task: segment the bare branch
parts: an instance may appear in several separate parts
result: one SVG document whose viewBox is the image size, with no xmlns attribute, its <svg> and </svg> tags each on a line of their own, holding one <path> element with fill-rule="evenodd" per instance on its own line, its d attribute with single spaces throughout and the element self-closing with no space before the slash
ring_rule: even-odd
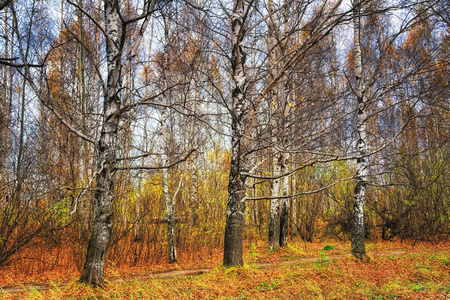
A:
<svg viewBox="0 0 450 300">
<path fill-rule="evenodd" d="M 119 170 L 155 170 L 168 169 L 173 167 L 178 164 L 187 160 L 191 154 L 197 150 L 198 149 L 191 149 L 187 154 L 186 156 L 181 159 L 174 162 L 170 164 L 163 166 L 152 167 L 148 166 L 127 166 L 117 167 L 114 169 Z"/>
<path fill-rule="evenodd" d="M 279 196 L 259 197 L 254 198 L 250 198 L 246 197 L 241 201 L 259 200 L 263 200 L 282 199 L 286 199 L 298 196 L 314 194 L 319 193 L 341 182 L 342 182 L 354 179 L 354 177 L 347 177 L 334 182 L 330 184 L 319 189 L 314 190 L 310 191 L 300 192 L 295 194 Z"/>
</svg>

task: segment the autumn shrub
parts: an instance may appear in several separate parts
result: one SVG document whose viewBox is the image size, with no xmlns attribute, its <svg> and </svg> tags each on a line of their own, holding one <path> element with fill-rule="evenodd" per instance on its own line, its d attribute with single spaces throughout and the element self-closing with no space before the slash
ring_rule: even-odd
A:
<svg viewBox="0 0 450 300">
<path fill-rule="evenodd" d="M 393 179 L 401 184 L 391 188 L 386 192 L 385 201 L 379 204 L 376 211 L 381 220 L 381 225 L 383 229 L 383 239 L 390 239 L 397 236 L 403 239 L 426 240 L 435 242 L 446 239 L 450 236 L 450 228 L 448 220 L 450 213 L 450 190 L 449 185 L 444 183 L 450 181 L 449 171 L 448 166 L 450 161 L 448 155 L 444 152 L 435 152 L 431 151 L 422 157 L 406 155 L 397 161 Z"/>
</svg>

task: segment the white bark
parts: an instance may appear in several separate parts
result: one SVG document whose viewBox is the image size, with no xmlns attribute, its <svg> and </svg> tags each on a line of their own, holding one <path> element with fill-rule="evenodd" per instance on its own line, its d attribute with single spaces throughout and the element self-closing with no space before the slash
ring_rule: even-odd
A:
<svg viewBox="0 0 450 300">
<path fill-rule="evenodd" d="M 248 83 L 245 70 L 245 58 L 244 45 L 243 41 L 246 33 L 244 26 L 244 0 L 234 0 L 234 6 L 233 13 L 231 17 L 232 33 L 232 54 L 231 63 L 233 76 L 232 81 L 231 112 L 232 123 L 231 158 L 228 191 L 228 197 L 226 217 L 226 224 L 224 242 L 224 255 L 223 264 L 227 266 L 238 265 L 243 265 L 243 243 L 242 238 L 244 222 L 245 203 L 244 199 L 245 193 L 245 179 L 241 174 L 242 169 L 245 169 L 244 137 L 245 129 L 247 99 L 246 98 L 246 91 Z"/>
<path fill-rule="evenodd" d="M 268 233 L 268 249 L 278 249 L 280 245 L 279 243 L 280 231 L 280 200 L 275 197 L 279 197 L 281 177 L 272 181 L 271 195 L 273 198 L 270 202 L 270 215 Z M 269 38 L 268 47 L 270 52 L 269 56 L 270 80 L 273 80 L 277 73 L 277 57 L 275 33 L 276 30 L 275 25 L 273 11 L 274 13 L 273 0 L 269 0 L 268 5 L 268 10 L 270 15 L 268 28 Z M 270 94 L 271 95 L 269 107 L 271 112 L 270 121 L 272 132 L 271 142 L 275 145 L 278 143 L 278 134 L 281 134 L 278 130 L 278 112 L 277 107 L 279 104 L 279 100 L 276 93 L 277 89 L 273 89 Z M 281 174 L 281 167 L 282 153 L 275 153 L 273 157 L 272 168 L 272 175 L 276 177 Z"/>
<path fill-rule="evenodd" d="M 280 235 L 279 239 L 280 247 L 283 247 L 287 245 L 288 235 L 288 231 L 289 209 L 289 198 L 284 198 L 280 200 Z M 280 193 L 283 197 L 289 195 L 289 176 L 282 177 L 282 182 L 280 188 Z M 282 174 L 287 172 L 287 167 L 288 153 L 284 153 L 282 159 L 281 172 Z"/>
<path fill-rule="evenodd" d="M 86 259 L 81 276 L 80 281 L 100 286 L 103 282 L 103 276 L 106 257 L 106 253 L 110 238 L 112 226 L 112 207 L 114 199 L 113 191 L 115 180 L 115 163 L 118 139 L 117 135 L 119 118 L 118 112 L 120 105 L 119 91 L 121 86 L 120 75 L 120 66 L 117 65 L 121 55 L 119 47 L 121 34 L 120 30 L 121 24 L 119 12 L 119 6 L 117 1 L 105 1 L 105 11 L 107 42 L 106 48 L 107 54 L 107 67 L 108 77 L 106 91 L 103 108 L 104 115 L 103 120 L 103 124 L 100 137 L 97 161 L 97 168 L 101 170 L 97 175 L 92 232 L 90 237 Z"/>
<path fill-rule="evenodd" d="M 278 249 L 280 246 L 280 199 L 276 198 L 279 196 L 282 178 L 279 178 L 272 181 L 272 189 L 271 196 L 275 198 L 270 201 L 270 217 L 269 226 L 268 249 Z M 282 171 L 281 165 L 282 155 L 281 153 L 277 153 L 273 158 L 273 176 L 279 176 Z"/>
<path fill-rule="evenodd" d="M 172 198 L 169 191 L 168 178 L 168 169 L 164 168 L 162 171 L 162 179 L 163 193 L 165 201 L 167 213 L 168 234 L 167 238 L 168 242 L 168 255 L 169 263 L 177 263 L 177 254 L 176 237 L 175 214 L 175 210 Z M 167 163 L 167 158 L 164 154 L 163 163 L 165 166 Z"/>
<path fill-rule="evenodd" d="M 193 158 L 189 163 L 189 168 L 192 178 L 192 184 L 190 198 L 191 209 L 190 218 L 190 222 L 191 226 L 197 225 L 198 221 L 198 213 L 197 211 L 199 207 L 198 187 L 198 169 L 196 161 Z"/>
<path fill-rule="evenodd" d="M 358 158 L 356 164 L 356 184 L 354 196 L 354 202 L 352 216 L 352 227 L 351 231 L 352 239 L 352 254 L 359 259 L 363 259 L 366 255 L 365 247 L 364 216 L 364 209 L 366 186 L 368 172 L 367 149 L 367 137 L 366 133 L 367 113 L 367 109 L 366 88 L 364 83 L 362 63 L 361 42 L 360 36 L 361 34 L 361 18 L 360 14 L 361 10 L 361 0 L 353 0 L 353 9 L 354 41 L 354 46 L 355 62 L 354 69 L 356 84 L 355 94 L 358 102 L 357 115 L 357 154 Z"/>
<path fill-rule="evenodd" d="M 167 227 L 168 256 L 169 263 L 177 263 L 176 227 L 175 220 L 175 210 L 172 198 L 169 191 L 168 178 L 168 168 L 162 168 L 162 179 L 163 193 L 165 201 L 167 214 L 167 221 L 168 229 Z M 160 144 L 164 153 L 162 161 L 164 166 L 169 165 L 168 153 L 171 146 L 170 143 L 170 135 L 172 134 L 167 125 L 167 119 L 166 108 L 164 108 L 161 114 L 161 129 L 160 138 L 161 136 Z M 169 85 L 169 75 L 167 70 L 169 65 L 169 60 L 168 56 L 165 52 L 163 55 L 163 66 L 162 71 L 163 89 L 167 92 L 164 92 L 162 102 L 166 105 L 171 105 L 170 94 L 167 90 Z M 165 50 L 169 46 L 169 40 L 170 21 L 168 18 L 165 23 Z"/>
<path fill-rule="evenodd" d="M 120 94 L 122 87 L 122 59 L 124 44 L 127 38 L 125 25 L 120 12 L 120 3 L 116 0 L 104 0 L 105 23 L 104 28 L 89 15 L 87 15 L 105 35 L 106 40 L 107 66 L 107 80 L 103 104 L 103 119 L 96 161 L 98 171 L 96 179 L 96 191 L 94 199 L 94 213 L 91 236 L 89 241 L 86 259 L 79 281 L 96 285 L 102 285 L 106 254 L 111 234 L 112 224 L 112 208 L 114 200 L 114 187 L 117 168 L 116 159 L 118 148 L 118 132 L 119 122 L 122 115 Z M 132 49 L 137 49 L 142 39 L 138 38 L 144 34 L 148 20 L 144 18 L 144 22 Z M 152 0 L 150 6 L 155 4 Z M 151 12 L 147 11 L 144 16 Z M 73 2 L 68 2 L 75 6 Z M 78 8 L 84 12 L 83 8 Z"/>
</svg>

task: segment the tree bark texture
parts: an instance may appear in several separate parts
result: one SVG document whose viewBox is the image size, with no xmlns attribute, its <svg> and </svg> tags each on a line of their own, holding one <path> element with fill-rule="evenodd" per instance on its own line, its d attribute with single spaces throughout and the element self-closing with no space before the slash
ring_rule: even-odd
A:
<svg viewBox="0 0 450 300">
<path fill-rule="evenodd" d="M 364 209 L 366 186 L 368 172 L 367 149 L 367 137 L 366 132 L 367 114 L 366 110 L 367 102 L 365 91 L 366 88 L 364 83 L 362 67 L 362 57 L 360 41 L 361 29 L 361 0 L 353 0 L 354 47 L 355 61 L 354 69 L 356 84 L 355 94 L 358 102 L 357 113 L 357 151 L 356 174 L 356 185 L 354 195 L 354 202 L 352 216 L 351 241 L 351 251 L 354 256 L 359 259 L 363 259 L 366 255 L 365 244 L 364 217 Z"/>
<path fill-rule="evenodd" d="M 7 67 L 3 65 L 2 70 L 2 88 L 0 92 L 0 134 L 2 138 L 0 145 L 0 169 L 2 173 L 6 164 L 8 150 L 10 142 L 10 128 L 11 116 L 10 101 L 8 98 L 7 87 L 8 89 L 8 76 Z M 8 43 L 9 39 L 8 30 L 8 11 L 5 7 L 4 16 L 4 36 L 5 34 L 4 43 L 4 57 L 7 58 L 8 54 L 9 45 Z"/>
<path fill-rule="evenodd" d="M 168 259 L 169 263 L 176 263 L 177 261 L 176 228 L 175 211 L 172 198 L 169 191 L 168 180 L 168 169 L 164 168 L 162 171 L 162 177 L 163 193 L 165 200 L 167 215 L 167 222 L 168 226 L 167 230 L 168 254 Z M 163 55 L 163 68 L 162 73 L 163 87 L 166 92 L 163 93 L 163 103 L 167 105 L 171 105 L 171 100 L 169 92 L 167 90 L 169 85 L 169 76 L 171 75 L 169 69 L 169 57 L 167 53 L 170 42 L 170 17 L 165 22 L 165 52 Z M 170 136 L 173 134 L 166 124 L 167 124 L 168 115 L 165 109 L 161 114 L 161 139 L 160 143 L 162 147 L 162 151 L 166 154 L 163 155 L 163 165 L 167 165 L 169 163 L 168 156 L 171 147 L 170 140 Z"/>
<path fill-rule="evenodd" d="M 274 250 L 280 248 L 280 200 L 275 198 L 270 201 L 270 215 L 268 231 L 268 249 Z M 269 32 L 268 47 L 270 52 L 269 59 L 269 65 L 270 71 L 269 75 L 271 81 L 277 76 L 277 58 L 275 28 L 273 0 L 268 0 L 268 8 L 270 16 L 268 28 Z M 277 110 L 279 103 L 277 89 L 273 89 L 270 93 L 271 96 L 269 100 L 271 102 L 269 105 L 271 113 L 270 122 L 272 130 L 271 135 L 272 142 L 275 146 L 278 142 L 278 136 L 280 133 L 278 129 L 278 120 L 277 118 L 279 110 Z M 279 176 L 281 173 L 281 165 L 282 153 L 275 153 L 272 162 L 272 170 L 273 176 Z M 271 196 L 274 197 L 279 196 L 281 179 L 279 178 L 272 181 Z"/>
<path fill-rule="evenodd" d="M 287 245 L 288 235 L 289 210 L 289 198 L 283 198 L 280 203 L 280 230 L 279 241 L 280 247 L 284 247 Z M 289 193 L 289 176 L 282 177 L 281 190 L 281 194 L 286 197 Z M 288 154 L 284 153 L 282 158 L 281 167 L 281 173 L 283 174 L 287 172 L 287 164 Z"/>
<path fill-rule="evenodd" d="M 167 215 L 168 233 L 167 231 L 168 251 L 168 257 L 169 263 L 176 263 L 177 261 L 176 231 L 175 216 L 175 212 L 172 198 L 169 191 L 168 180 L 168 169 L 164 168 L 162 171 L 162 176 L 163 192 L 165 200 Z M 164 164 L 167 164 L 167 159 L 164 159 Z"/>
<path fill-rule="evenodd" d="M 105 3 L 105 24 L 106 34 L 107 70 L 108 74 L 106 92 L 103 109 L 103 123 L 98 147 L 97 166 L 98 171 L 96 179 L 96 190 L 94 202 L 94 214 L 91 234 L 87 251 L 86 260 L 81 275 L 80 282 L 96 285 L 102 285 L 106 257 L 106 253 L 110 239 L 112 226 L 112 210 L 114 199 L 113 189 L 114 191 L 116 153 L 118 144 L 118 138 L 117 134 L 118 130 L 120 101 L 119 94 L 121 83 L 121 69 L 120 64 L 121 52 L 120 50 L 122 41 L 120 40 L 121 26 L 118 1 L 108 0 Z"/>
<path fill-rule="evenodd" d="M 198 214 L 199 205 L 198 188 L 199 187 L 198 180 L 198 169 L 196 160 L 193 159 L 189 161 L 189 170 L 192 175 L 192 184 L 190 196 L 191 207 L 190 218 L 190 222 L 191 226 L 197 226 L 199 217 Z M 194 144 L 197 145 L 199 144 Z"/>
<path fill-rule="evenodd" d="M 274 250 L 280 248 L 280 199 L 271 199 L 270 202 L 270 216 L 268 234 L 268 248 Z M 281 173 L 281 164 L 282 154 L 278 152 L 273 158 L 273 176 L 279 176 Z M 281 178 L 273 179 L 271 196 L 275 197 L 279 196 L 281 182 Z"/>
<path fill-rule="evenodd" d="M 245 180 L 240 173 L 241 169 L 245 167 L 245 158 L 243 155 L 243 138 L 245 127 L 246 91 L 248 83 L 245 71 L 245 55 L 243 41 L 245 35 L 244 22 L 244 2 L 241 0 L 235 0 L 234 3 L 233 15 L 231 16 L 232 36 L 232 56 L 231 60 L 233 80 L 232 83 L 231 107 L 232 129 L 231 161 L 229 178 L 225 233 L 224 242 L 224 253 L 223 264 L 226 266 L 243 265 L 243 243 L 242 238 L 244 222 L 245 202 L 243 199 L 245 192 Z"/>
<path fill-rule="evenodd" d="M 270 203 L 270 214 L 268 238 L 268 249 L 277 249 L 281 246 L 285 246 L 287 242 L 287 231 L 289 207 L 288 208 L 289 199 L 278 199 L 274 198 Z M 285 106 L 283 102 L 286 101 L 286 88 L 283 83 L 283 86 L 276 86 L 271 92 L 271 102 L 268 106 L 272 108 L 272 113 L 270 121 L 272 129 L 272 143 L 275 145 L 284 143 L 286 130 L 285 127 Z M 269 41 L 268 46 L 270 53 L 269 57 L 270 77 L 271 82 L 277 77 L 278 73 L 282 66 L 280 66 L 280 59 L 283 53 L 281 44 L 277 43 L 277 25 L 275 24 L 274 5 L 273 1 L 269 0 L 268 5 L 269 14 L 271 15 L 269 19 Z M 273 176 L 279 176 L 286 171 L 286 153 L 275 153 L 273 160 Z M 283 195 L 287 195 L 286 184 L 288 184 L 288 177 L 283 177 L 273 180 L 271 196 L 276 197 Z"/>
</svg>

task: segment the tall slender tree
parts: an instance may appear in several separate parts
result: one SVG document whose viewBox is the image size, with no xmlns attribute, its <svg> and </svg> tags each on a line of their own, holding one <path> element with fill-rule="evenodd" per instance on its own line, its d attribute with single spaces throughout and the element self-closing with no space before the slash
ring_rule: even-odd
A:
<svg viewBox="0 0 450 300">
<path fill-rule="evenodd" d="M 107 76 L 103 106 L 103 120 L 98 147 L 96 162 L 97 169 L 96 176 L 96 191 L 94 199 L 94 212 L 91 235 L 89 241 L 85 263 L 79 281 L 96 285 L 102 285 L 107 250 L 111 235 L 113 220 L 114 189 L 116 172 L 117 154 L 119 143 L 118 133 L 120 120 L 123 113 L 123 99 L 121 99 L 122 79 L 124 72 L 122 61 L 124 54 L 125 42 L 129 36 L 127 30 L 129 25 L 142 20 L 142 24 L 136 36 L 136 40 L 127 58 L 127 65 L 132 61 L 136 54 L 155 5 L 155 0 L 146 2 L 141 15 L 127 20 L 122 19 L 121 4 L 118 0 L 105 0 L 104 7 L 105 26 L 102 30 L 106 40 Z"/>
<path fill-rule="evenodd" d="M 248 81 L 245 68 L 246 56 L 244 44 L 244 40 L 246 36 L 246 22 L 250 8 L 254 1 L 248 3 L 243 0 L 234 0 L 233 5 L 233 12 L 231 16 L 231 30 L 232 54 L 231 58 L 232 78 L 231 105 L 231 158 L 228 191 L 228 198 L 226 214 L 226 222 L 224 242 L 224 251 L 223 264 L 227 266 L 238 265 L 243 265 L 243 242 L 242 237 L 244 224 L 245 202 L 244 198 L 245 194 L 245 186 L 246 178 L 241 172 L 246 169 L 246 160 L 244 143 L 247 119 L 248 107 L 249 103 L 247 96 Z"/>
<path fill-rule="evenodd" d="M 365 242 L 364 219 L 364 207 L 366 195 L 366 189 L 368 173 L 367 142 L 367 135 L 366 131 L 367 123 L 367 105 L 366 88 L 363 75 L 362 57 L 361 48 L 361 6 L 364 1 L 358 0 L 352 0 L 353 7 L 354 53 L 354 75 L 356 80 L 356 84 L 354 91 L 357 101 L 357 122 L 356 126 L 357 134 L 357 139 L 356 144 L 357 150 L 356 173 L 356 183 L 354 195 L 354 200 L 352 216 L 351 242 L 351 253 L 360 260 L 366 257 Z"/>
</svg>

